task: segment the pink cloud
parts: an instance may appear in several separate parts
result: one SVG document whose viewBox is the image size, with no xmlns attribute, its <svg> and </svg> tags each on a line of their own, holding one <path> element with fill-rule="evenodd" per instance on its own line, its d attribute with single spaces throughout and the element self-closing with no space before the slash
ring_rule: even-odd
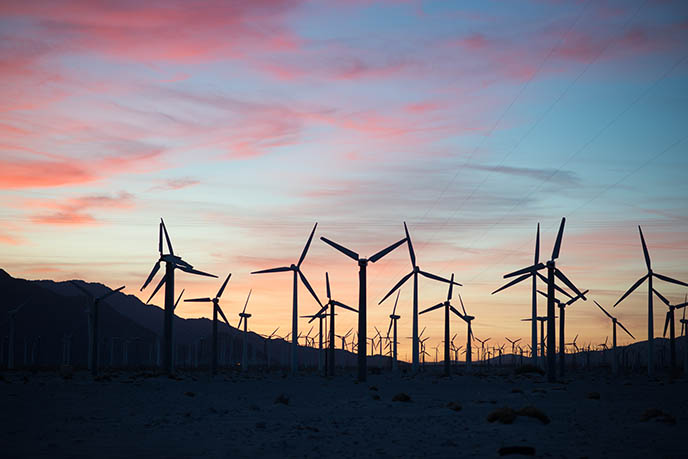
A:
<svg viewBox="0 0 688 459">
<path fill-rule="evenodd" d="M 25 203 L 25 208 L 44 208 L 49 209 L 47 213 L 39 213 L 31 215 L 30 219 L 33 223 L 53 225 L 86 225 L 98 223 L 96 219 L 87 211 L 101 209 L 129 209 L 133 207 L 133 195 L 126 192 L 121 192 L 115 196 L 105 195 L 90 195 L 71 198 L 61 202 L 51 201 L 29 201 Z"/>
<path fill-rule="evenodd" d="M 247 2 L 210 1 L 198 6 L 191 7 L 184 2 L 118 2 L 77 0 L 72 2 L 30 3 L 18 1 L 2 2 L 0 13 L 6 18 L 17 18 L 40 26 L 38 31 L 64 51 L 93 52 L 119 58 L 142 61 L 191 62 L 242 55 L 247 52 L 288 50 L 298 47 L 299 39 L 284 25 L 285 15 L 301 2 L 286 0 L 263 0 Z"/>
<path fill-rule="evenodd" d="M 97 176 L 76 162 L 56 161 L 0 159 L 0 189 L 7 189 L 47 187 L 53 187 L 86 183 L 96 180 Z"/>
</svg>

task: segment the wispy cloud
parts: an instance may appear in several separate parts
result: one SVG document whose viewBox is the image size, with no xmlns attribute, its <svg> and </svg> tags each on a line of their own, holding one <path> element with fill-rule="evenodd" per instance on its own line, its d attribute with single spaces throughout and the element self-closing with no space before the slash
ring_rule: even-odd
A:
<svg viewBox="0 0 688 459">
<path fill-rule="evenodd" d="M 26 207 L 35 207 L 48 209 L 48 211 L 36 213 L 30 216 L 30 220 L 34 223 L 38 224 L 57 225 L 85 225 L 94 224 L 99 221 L 93 216 L 92 211 L 104 209 L 116 209 L 120 210 L 133 208 L 134 202 L 134 196 L 126 192 L 121 192 L 115 195 L 89 195 L 70 198 L 64 201 L 36 201 L 28 202 Z"/>
</svg>

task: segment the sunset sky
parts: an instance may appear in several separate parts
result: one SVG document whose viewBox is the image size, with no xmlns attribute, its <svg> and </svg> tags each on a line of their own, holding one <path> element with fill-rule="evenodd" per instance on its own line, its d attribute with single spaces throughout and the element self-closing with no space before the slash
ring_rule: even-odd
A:
<svg viewBox="0 0 688 459">
<path fill-rule="evenodd" d="M 542 258 L 548 258 L 561 216 L 568 217 L 559 265 L 581 289 L 590 289 L 590 299 L 567 309 L 567 335 L 582 344 L 603 342 L 612 327 L 591 300 L 610 307 L 646 271 L 637 228 L 642 225 L 656 272 L 688 282 L 688 3 L 680 1 L 353 1 L 67 1 L 41 2 L 4 0 L 0 7 L 0 266 L 16 278 L 100 281 L 146 300 L 153 288 L 138 292 L 157 257 L 158 220 L 164 217 L 176 252 L 197 268 L 223 277 L 233 273 L 221 307 L 235 324 L 250 288 L 251 329 L 266 334 L 279 325 L 282 335 L 291 330 L 291 274 L 248 275 L 250 271 L 296 263 L 314 222 L 319 230 L 302 268 L 324 302 L 325 271 L 329 271 L 335 299 L 357 306 L 357 265 L 317 239 L 322 235 L 367 256 L 404 237 L 402 221 L 407 221 L 421 269 L 448 277 L 454 272 L 478 337 L 505 344 L 504 337 L 528 339 L 530 303 L 529 283 L 493 296 L 489 293 L 504 283 L 502 275 L 532 263 L 536 224 L 542 224 Z M 377 302 L 411 267 L 405 246 L 368 268 L 369 330 L 386 331 L 394 298 L 377 307 Z M 642 287 L 613 311 L 640 341 L 647 338 L 647 289 Z M 176 285 L 190 296 L 214 296 L 222 281 L 178 273 Z M 401 358 L 410 358 L 411 282 L 401 290 L 400 311 Z M 432 349 L 442 338 L 443 314 L 439 310 L 420 317 Z M 421 280 L 421 309 L 443 300 L 445 285 Z M 208 304 L 182 304 L 177 310 L 181 317 L 211 316 Z M 673 302 L 681 302 L 688 290 L 657 281 L 657 288 Z M 300 289 L 300 313 L 311 314 L 319 309 L 305 289 Z M 661 335 L 667 307 L 655 301 L 655 334 Z M 338 333 L 354 326 L 356 315 L 342 311 L 337 322 Z M 454 317 L 451 332 L 465 345 L 465 324 Z"/>
</svg>

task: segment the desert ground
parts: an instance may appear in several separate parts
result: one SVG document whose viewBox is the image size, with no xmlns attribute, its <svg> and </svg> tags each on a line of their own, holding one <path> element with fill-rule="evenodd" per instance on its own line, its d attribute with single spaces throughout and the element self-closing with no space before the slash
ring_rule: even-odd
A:
<svg viewBox="0 0 688 459">
<path fill-rule="evenodd" d="M 182 373 L 173 378 L 144 371 L 107 373 L 96 382 L 84 370 L 64 379 L 55 372 L 5 372 L 0 383 L 2 422 L 0 437 L 4 457 L 497 457 L 515 446 L 533 448 L 535 457 L 685 457 L 685 427 L 688 423 L 688 381 L 685 377 L 648 379 L 645 375 L 620 376 L 614 380 L 606 369 L 570 373 L 565 380 L 551 385 L 538 373 L 518 373 L 511 369 L 476 369 L 470 374 L 456 374 L 449 378 L 441 377 L 439 369 L 429 369 L 416 376 L 386 372 L 370 375 L 365 383 L 356 382 L 353 372 L 342 372 L 331 380 L 309 372 L 293 377 L 281 372 L 243 374 L 225 371 L 212 378 L 206 372 Z M 515 414 L 528 406 L 538 417 Z M 520 453 L 533 453 L 532 449 L 521 449 Z"/>
</svg>

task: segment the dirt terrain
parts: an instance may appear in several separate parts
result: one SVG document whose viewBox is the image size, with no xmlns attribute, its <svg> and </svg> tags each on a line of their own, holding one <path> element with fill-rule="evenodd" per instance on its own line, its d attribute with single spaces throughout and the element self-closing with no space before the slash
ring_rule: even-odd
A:
<svg viewBox="0 0 688 459">
<path fill-rule="evenodd" d="M 352 372 L 328 379 L 312 374 L 290 377 L 281 373 L 240 375 L 228 372 L 211 378 L 205 373 L 181 374 L 175 379 L 144 372 L 114 373 L 94 383 L 86 372 L 78 372 L 68 380 L 53 373 L 5 373 L 0 384 L 2 426 L 0 436 L 4 457 L 345 457 L 497 457 L 500 449 L 516 446 L 534 448 L 536 457 L 677 457 L 685 454 L 683 432 L 688 421 L 688 380 L 665 377 L 650 381 L 641 375 L 613 379 L 606 372 L 576 373 L 559 383 L 548 384 L 542 375 L 495 369 L 444 378 L 429 370 L 415 377 L 385 373 L 369 376 L 367 383 L 357 383 Z"/>
</svg>

